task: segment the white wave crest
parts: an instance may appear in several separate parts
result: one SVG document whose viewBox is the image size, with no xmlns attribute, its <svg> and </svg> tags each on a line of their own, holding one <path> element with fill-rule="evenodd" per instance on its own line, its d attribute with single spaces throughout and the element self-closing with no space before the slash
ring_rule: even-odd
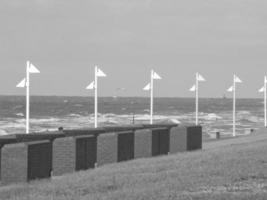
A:
<svg viewBox="0 0 267 200">
<path fill-rule="evenodd" d="M 15 115 L 17 116 L 24 117 L 24 114 L 22 113 L 16 113 Z"/>
<path fill-rule="evenodd" d="M 223 118 L 218 115 L 214 113 L 210 113 L 206 115 L 204 113 L 205 116 L 200 117 L 205 120 L 218 120 Z"/>
<path fill-rule="evenodd" d="M 5 130 L 1 129 L 0 130 L 0 136 L 3 135 L 1 136 L 5 135 L 9 135 L 8 134 Z"/>
</svg>

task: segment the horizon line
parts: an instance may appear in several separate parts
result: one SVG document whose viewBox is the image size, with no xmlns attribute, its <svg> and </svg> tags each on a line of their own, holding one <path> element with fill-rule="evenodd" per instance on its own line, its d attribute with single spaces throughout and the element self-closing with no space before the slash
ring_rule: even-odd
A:
<svg viewBox="0 0 267 200">
<path fill-rule="evenodd" d="M 94 96 L 80 95 L 52 95 L 45 95 L 33 94 L 35 95 L 31 95 L 31 97 L 81 97 L 94 98 Z M 151 98 L 148 96 L 98 96 L 98 98 Z M 195 97 L 185 96 L 156 96 L 153 98 L 174 98 L 195 99 Z M 203 96 L 205 97 L 198 97 L 201 99 L 232 99 L 232 97 L 212 97 L 206 96 L 208 97 Z M 0 94 L 0 97 L 25 97 L 25 95 L 7 94 Z M 236 97 L 236 99 L 261 99 L 263 98 L 257 97 Z"/>
</svg>

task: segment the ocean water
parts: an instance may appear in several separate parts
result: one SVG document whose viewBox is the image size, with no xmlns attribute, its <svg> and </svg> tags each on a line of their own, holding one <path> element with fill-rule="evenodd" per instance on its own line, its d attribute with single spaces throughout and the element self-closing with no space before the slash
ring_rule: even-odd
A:
<svg viewBox="0 0 267 200">
<path fill-rule="evenodd" d="M 94 99 L 91 97 L 59 97 L 55 96 L 47 97 L 35 96 L 31 98 L 31 119 L 30 123 L 32 132 L 37 132 L 49 130 L 56 130 L 60 127 L 69 128 L 80 128 L 93 127 L 94 121 Z M 150 102 L 149 98 L 131 97 L 101 97 L 99 100 L 99 120 L 100 126 L 105 125 L 113 125 L 147 123 L 149 122 L 149 112 Z M 219 98 L 221 99 L 203 98 L 199 102 L 199 112 L 200 123 L 203 127 L 204 132 L 212 136 L 218 131 L 224 134 L 231 134 L 232 128 L 232 99 Z M 194 123 L 195 118 L 195 100 L 192 98 L 155 98 L 154 102 L 155 122 L 167 122 L 190 123 Z M 0 135 L 25 132 L 25 97 L 21 96 L 0 96 Z M 237 132 L 240 134 L 245 134 L 249 132 L 251 128 L 255 129 L 263 126 L 264 117 L 263 108 L 263 99 L 237 99 Z"/>
</svg>

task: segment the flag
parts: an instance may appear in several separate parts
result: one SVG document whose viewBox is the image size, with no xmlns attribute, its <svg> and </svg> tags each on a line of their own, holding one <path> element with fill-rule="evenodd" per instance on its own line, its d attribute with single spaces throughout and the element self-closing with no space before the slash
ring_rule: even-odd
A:
<svg viewBox="0 0 267 200">
<path fill-rule="evenodd" d="M 229 92 L 233 92 L 234 88 L 232 85 L 227 91 Z"/>
<path fill-rule="evenodd" d="M 40 72 L 31 62 L 28 70 L 29 73 L 40 73 Z"/>
<path fill-rule="evenodd" d="M 162 79 L 156 72 L 153 72 L 152 77 L 154 79 L 159 79 L 157 80 Z"/>
<path fill-rule="evenodd" d="M 235 75 L 234 76 L 234 82 L 238 83 L 242 83 L 242 80 L 240 78 Z"/>
<path fill-rule="evenodd" d="M 194 84 L 190 89 L 191 93 L 192 92 L 196 91 L 196 86 Z"/>
<path fill-rule="evenodd" d="M 93 90 L 91 89 L 95 89 L 95 82 L 94 81 L 88 85 L 86 89 Z"/>
<path fill-rule="evenodd" d="M 265 87 L 264 86 L 260 89 L 259 90 L 260 94 L 261 93 L 265 91 Z"/>
<path fill-rule="evenodd" d="M 20 88 L 24 88 L 26 85 L 26 79 L 24 78 L 19 84 L 18 83 L 16 87 Z"/>
<path fill-rule="evenodd" d="M 99 77 L 106 77 L 106 75 L 101 69 L 97 68 L 96 76 Z"/>
<path fill-rule="evenodd" d="M 204 77 L 202 75 L 198 74 L 197 79 L 197 81 L 206 81 Z"/>
<path fill-rule="evenodd" d="M 146 91 L 147 91 L 151 89 L 150 83 L 149 83 L 142 89 Z"/>
</svg>

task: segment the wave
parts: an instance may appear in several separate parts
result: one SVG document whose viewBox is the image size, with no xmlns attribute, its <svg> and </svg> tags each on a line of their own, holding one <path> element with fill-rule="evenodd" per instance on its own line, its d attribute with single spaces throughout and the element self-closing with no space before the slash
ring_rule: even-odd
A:
<svg viewBox="0 0 267 200">
<path fill-rule="evenodd" d="M 253 117 L 239 119 L 238 121 L 241 123 L 256 123 L 262 121 L 262 120 L 255 116 L 251 116 Z"/>
<path fill-rule="evenodd" d="M 208 114 L 202 114 L 205 116 L 201 116 L 199 117 L 205 120 L 217 120 L 222 119 L 222 117 L 214 113 L 210 113 Z"/>
<path fill-rule="evenodd" d="M 30 120 L 31 131 L 35 132 L 51 130 L 56 130 L 60 127 L 67 128 L 88 128 L 94 126 L 94 114 L 82 114 L 72 113 L 61 117 L 32 118 Z M 232 113 L 222 113 L 218 114 L 214 113 L 207 113 L 203 112 L 199 114 L 199 118 L 200 122 L 203 126 L 203 130 L 206 132 L 213 132 L 217 130 L 221 131 L 224 130 L 226 132 L 232 128 Z M 137 124 L 145 123 L 149 123 L 150 118 L 150 114 L 123 114 L 119 115 L 112 113 L 106 113 L 104 114 L 98 113 L 98 117 L 99 125 L 102 126 L 115 125 L 132 124 L 133 122 Z M 165 123 L 165 122 L 181 124 L 182 123 L 194 123 L 195 119 L 195 113 L 191 112 L 191 113 L 177 113 L 169 115 L 167 114 L 155 114 L 154 119 L 155 123 Z M 7 134 L 21 132 L 25 132 L 25 118 L 6 118 L 1 121 L 0 119 L 0 128 L 2 131 L 0 134 Z M 243 128 L 251 127 L 255 128 L 257 126 L 261 123 L 263 119 L 255 116 L 250 115 L 245 111 L 240 112 L 243 115 L 238 115 L 237 120 L 237 127 L 245 127 Z"/>
<path fill-rule="evenodd" d="M 176 119 L 170 119 L 170 122 L 177 124 L 181 124 L 181 121 L 180 121 Z"/>
<path fill-rule="evenodd" d="M 24 114 L 22 113 L 16 113 L 15 115 L 20 117 L 24 117 Z"/>
<path fill-rule="evenodd" d="M 251 115 L 251 112 L 247 110 L 242 110 L 244 111 L 238 111 L 237 114 L 239 116 L 243 116 L 241 115 L 246 116 Z"/>
<path fill-rule="evenodd" d="M 79 114 L 72 113 L 66 116 L 70 117 L 81 117 L 81 115 Z"/>
<path fill-rule="evenodd" d="M 30 122 L 34 124 L 48 123 L 52 123 L 57 122 L 61 120 L 60 118 L 45 118 L 41 119 L 33 118 L 29 120 L 31 121 Z M 25 119 L 21 120 L 17 120 L 20 121 L 25 122 Z"/>
<path fill-rule="evenodd" d="M 4 130 L 0 129 L 0 136 L 3 135 L 1 136 L 5 135 L 9 135 L 7 134 L 9 133 Z"/>
</svg>

